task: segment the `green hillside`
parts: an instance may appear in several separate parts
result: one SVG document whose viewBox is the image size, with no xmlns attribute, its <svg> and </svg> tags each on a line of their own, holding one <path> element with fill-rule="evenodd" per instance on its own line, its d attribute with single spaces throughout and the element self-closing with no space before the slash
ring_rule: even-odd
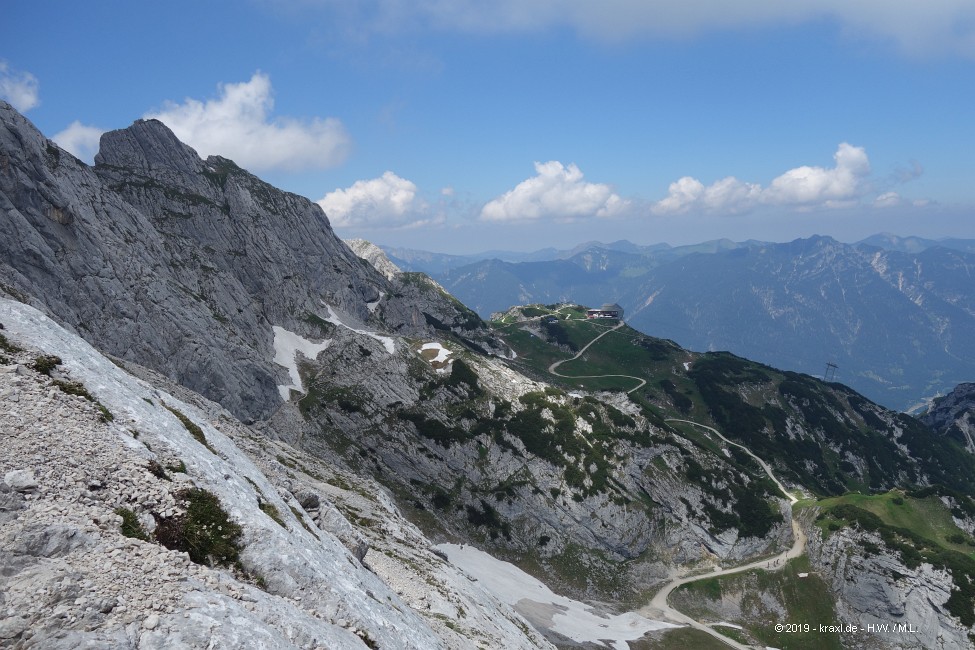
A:
<svg viewBox="0 0 975 650">
<path fill-rule="evenodd" d="M 533 305 L 512 308 L 490 324 L 518 355 L 511 363 L 523 372 L 571 390 L 628 392 L 631 399 L 663 419 L 689 420 L 716 428 L 773 465 L 785 481 L 820 496 L 833 496 L 855 491 L 870 492 L 937 483 L 971 494 L 975 493 L 975 462 L 954 442 L 937 435 L 913 418 L 882 408 L 841 384 L 823 382 L 806 375 L 782 371 L 723 352 L 694 353 L 669 341 L 644 335 L 615 320 L 586 320 L 584 307 L 577 305 Z M 558 376 L 549 371 L 556 362 Z"/>
</svg>

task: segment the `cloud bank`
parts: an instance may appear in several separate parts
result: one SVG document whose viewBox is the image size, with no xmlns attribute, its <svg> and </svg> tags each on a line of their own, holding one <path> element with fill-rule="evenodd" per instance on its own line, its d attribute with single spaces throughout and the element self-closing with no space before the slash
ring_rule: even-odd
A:
<svg viewBox="0 0 975 650">
<path fill-rule="evenodd" d="M 421 217 L 430 207 L 423 200 L 417 197 L 417 186 L 412 182 L 402 178 L 391 171 L 386 171 L 381 177 L 368 180 L 358 180 L 350 187 L 329 192 L 317 203 L 323 208 L 333 225 L 337 227 L 381 228 L 414 227 L 431 223 L 431 219 Z"/>
<path fill-rule="evenodd" d="M 740 213 L 749 211 L 761 206 L 789 207 L 802 209 L 843 207 L 855 203 L 870 189 L 867 180 L 871 170 L 868 157 L 864 148 L 841 142 L 834 156 L 835 166 L 830 168 L 803 166 L 789 170 L 777 177 L 766 187 L 728 177 L 706 186 L 694 177 L 684 177 L 670 184 L 667 197 L 651 205 L 651 213 L 659 215 L 681 214 L 689 212 L 712 213 Z"/>
<path fill-rule="evenodd" d="M 867 38 L 895 43 L 902 51 L 912 54 L 944 53 L 975 57 L 975 4 L 967 0 L 807 0 L 741 0 L 735 3 L 722 0 L 605 0 L 596 3 L 589 0 L 494 0 L 363 0 L 352 9 L 337 0 L 318 0 L 324 6 L 337 9 L 337 18 L 354 21 L 361 28 L 382 32 L 427 29 L 481 33 L 533 32 L 553 28 L 571 28 L 586 37 L 610 41 L 647 37 L 682 37 L 712 31 L 828 21 L 835 23 L 851 38 Z"/>
<path fill-rule="evenodd" d="M 547 219 L 566 221 L 592 217 L 607 217 L 619 215 L 629 207 L 629 203 L 613 192 L 609 185 L 586 182 L 580 169 L 574 163 L 566 166 L 556 160 L 543 163 L 535 162 L 536 176 L 523 181 L 511 190 L 484 205 L 479 216 L 482 220 L 499 222 L 532 221 Z"/>
<path fill-rule="evenodd" d="M 17 110 L 22 113 L 26 112 L 39 105 L 39 83 L 36 77 L 28 72 L 12 69 L 6 61 L 0 59 L 0 98 L 6 100 Z"/>
<path fill-rule="evenodd" d="M 243 167 L 256 171 L 278 169 L 293 171 L 334 167 L 344 161 L 351 146 L 351 139 L 341 122 L 334 118 L 302 120 L 288 117 L 270 118 L 273 107 L 272 86 L 268 76 L 258 72 L 247 82 L 220 85 L 217 98 L 204 101 L 188 98 L 181 104 L 167 102 L 161 110 L 148 113 L 143 117 L 160 119 L 181 139 L 204 156 L 215 154 L 230 158 Z"/>
</svg>

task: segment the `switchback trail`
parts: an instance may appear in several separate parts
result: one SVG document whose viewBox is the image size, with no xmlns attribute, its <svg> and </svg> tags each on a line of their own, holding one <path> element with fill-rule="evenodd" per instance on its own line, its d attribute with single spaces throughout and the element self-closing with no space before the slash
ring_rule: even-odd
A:
<svg viewBox="0 0 975 650">
<path fill-rule="evenodd" d="M 717 569 L 713 572 L 675 579 L 666 585 L 656 594 L 648 605 L 638 611 L 641 615 L 655 619 L 663 618 L 682 623 L 707 633 L 731 647 L 746 650 L 750 647 L 724 636 L 712 628 L 672 608 L 668 602 L 669 595 L 678 587 L 698 580 L 734 574 L 756 569 L 769 571 L 783 568 L 788 560 L 801 556 L 805 551 L 806 537 L 797 521 L 793 517 L 792 524 L 794 542 L 791 548 L 775 556 L 751 562 L 740 566 L 724 569 Z M 772 471 L 769 465 L 745 446 L 728 439 L 712 427 L 688 420 L 667 419 L 668 422 L 680 422 L 703 428 L 716 435 L 727 444 L 736 446 L 754 458 L 792 505 L 798 501 L 797 497 L 788 492 Z"/>
<path fill-rule="evenodd" d="M 639 383 L 634 387 L 626 392 L 631 393 L 641 388 L 646 385 L 647 381 L 642 378 L 634 376 L 619 374 L 587 375 L 565 375 L 560 373 L 556 370 L 561 364 L 579 359 L 591 346 L 604 336 L 622 327 L 625 323 L 621 320 L 618 324 L 595 337 L 578 352 L 574 357 L 555 362 L 548 367 L 548 372 L 553 375 L 564 378 L 571 379 L 590 379 L 615 377 L 633 379 Z"/>
<path fill-rule="evenodd" d="M 756 569 L 769 571 L 783 568 L 788 560 L 801 556 L 805 551 L 806 537 L 797 521 L 793 517 L 792 524 L 794 542 L 791 548 L 775 556 L 758 560 L 736 567 L 715 570 L 709 573 L 677 578 L 666 584 L 653 598 L 649 604 L 637 611 L 640 615 L 657 620 L 667 620 L 686 625 L 703 632 L 731 647 L 740 650 L 750 650 L 750 646 L 738 642 L 722 634 L 716 630 L 680 612 L 669 605 L 668 598 L 676 588 L 702 579 L 730 575 Z M 667 419 L 666 422 L 678 422 L 702 428 L 712 433 L 727 444 L 740 448 L 755 460 L 792 505 L 799 501 L 774 474 L 769 464 L 751 451 L 748 447 L 730 440 L 714 428 L 694 421 L 678 419 Z M 639 382 L 638 386 L 626 392 L 631 393 L 647 384 L 646 380 L 636 376 L 613 374 L 603 375 L 569 376 L 557 372 L 557 368 L 565 362 L 579 359 L 591 346 L 604 336 L 622 327 L 624 323 L 620 321 L 616 326 L 596 336 L 573 357 L 551 364 L 548 369 L 549 373 L 559 377 L 572 379 L 591 378 L 621 377 L 633 379 Z"/>
</svg>

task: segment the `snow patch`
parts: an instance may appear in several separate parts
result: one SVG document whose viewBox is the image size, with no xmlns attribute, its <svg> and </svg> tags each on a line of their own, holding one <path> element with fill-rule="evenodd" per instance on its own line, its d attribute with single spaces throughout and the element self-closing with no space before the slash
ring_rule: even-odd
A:
<svg viewBox="0 0 975 650">
<path fill-rule="evenodd" d="M 375 312 L 379 304 L 385 296 L 385 292 L 379 291 L 379 297 L 376 301 L 372 302 L 366 303 L 367 308 L 371 314 Z"/>
<path fill-rule="evenodd" d="M 305 393 L 297 366 L 297 356 L 299 352 L 307 358 L 313 360 L 330 345 L 331 341 L 327 339 L 320 343 L 314 343 L 296 334 L 278 326 L 273 326 L 274 340 L 273 344 L 275 355 L 272 361 L 288 369 L 292 383 L 288 385 L 277 385 L 281 397 L 284 401 L 288 400 L 292 389 Z"/>
<path fill-rule="evenodd" d="M 437 342 L 430 342 L 422 345 L 420 349 L 420 353 L 427 350 L 436 350 L 437 352 L 436 356 L 430 359 L 429 358 L 430 363 L 445 363 L 449 358 L 449 356 L 453 353 L 441 344 Z"/>
<path fill-rule="evenodd" d="M 442 544 L 435 547 L 447 555 L 450 562 L 470 575 L 502 601 L 511 605 L 537 627 L 542 624 L 550 630 L 580 643 L 590 643 L 619 650 L 629 650 L 628 641 L 640 639 L 648 632 L 678 626 L 645 618 L 635 612 L 606 616 L 599 615 L 588 605 L 554 593 L 545 584 L 509 563 L 498 560 L 486 553 L 468 545 Z"/>
<path fill-rule="evenodd" d="M 347 329 L 361 335 L 367 336 L 376 340 L 383 344 L 386 350 L 390 354 L 395 353 L 395 343 L 393 337 L 383 336 L 371 331 L 357 329 L 349 326 L 341 321 L 334 310 L 326 303 L 322 300 L 322 305 L 326 308 L 328 315 L 324 320 L 330 323 Z"/>
</svg>

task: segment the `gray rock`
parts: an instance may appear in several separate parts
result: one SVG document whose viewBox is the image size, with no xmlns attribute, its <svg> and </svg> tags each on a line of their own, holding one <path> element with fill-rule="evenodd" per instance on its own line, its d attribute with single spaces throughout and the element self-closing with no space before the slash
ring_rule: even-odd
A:
<svg viewBox="0 0 975 650">
<path fill-rule="evenodd" d="M 21 635 L 28 628 L 28 621 L 24 618 L 18 616 L 14 616 L 0 620 L 0 639 L 5 640 L 13 639 Z"/>
<path fill-rule="evenodd" d="M 321 498 L 319 494 L 310 490 L 298 490 L 294 495 L 300 504 L 306 511 L 317 510 L 320 506 L 321 502 Z"/>
<path fill-rule="evenodd" d="M 431 331 L 418 307 L 396 296 L 395 287 L 336 238 L 322 209 L 310 200 L 272 188 L 226 159 L 214 156 L 203 161 L 158 120 L 138 121 L 129 128 L 104 134 L 94 167 L 88 167 L 41 135 L 32 124 L 8 105 L 0 101 L 0 160 L 5 171 L 0 177 L 0 280 L 78 331 L 103 351 L 157 370 L 220 403 L 245 420 L 269 416 L 281 403 L 276 385 L 286 383 L 286 370 L 274 363 L 272 326 L 277 325 L 311 338 L 327 335 L 318 319 L 328 316 L 322 301 L 342 311 L 352 321 L 417 333 Z M 390 307 L 375 315 L 367 306 L 383 292 Z"/>
<path fill-rule="evenodd" d="M 334 506 L 328 504 L 319 515 L 318 524 L 320 528 L 332 534 L 339 539 L 342 544 L 361 562 L 369 550 L 368 542 Z"/>
<path fill-rule="evenodd" d="M 28 493 L 36 491 L 38 486 L 33 470 L 27 469 L 20 469 L 7 472 L 4 477 L 4 483 L 8 485 L 12 491 L 23 493 Z"/>
<path fill-rule="evenodd" d="M 93 541 L 89 536 L 72 526 L 65 524 L 53 524 L 51 525 L 30 525 L 25 528 L 17 540 L 15 550 L 24 555 L 48 558 L 61 557 L 66 555 L 78 548 L 91 545 Z"/>
</svg>

